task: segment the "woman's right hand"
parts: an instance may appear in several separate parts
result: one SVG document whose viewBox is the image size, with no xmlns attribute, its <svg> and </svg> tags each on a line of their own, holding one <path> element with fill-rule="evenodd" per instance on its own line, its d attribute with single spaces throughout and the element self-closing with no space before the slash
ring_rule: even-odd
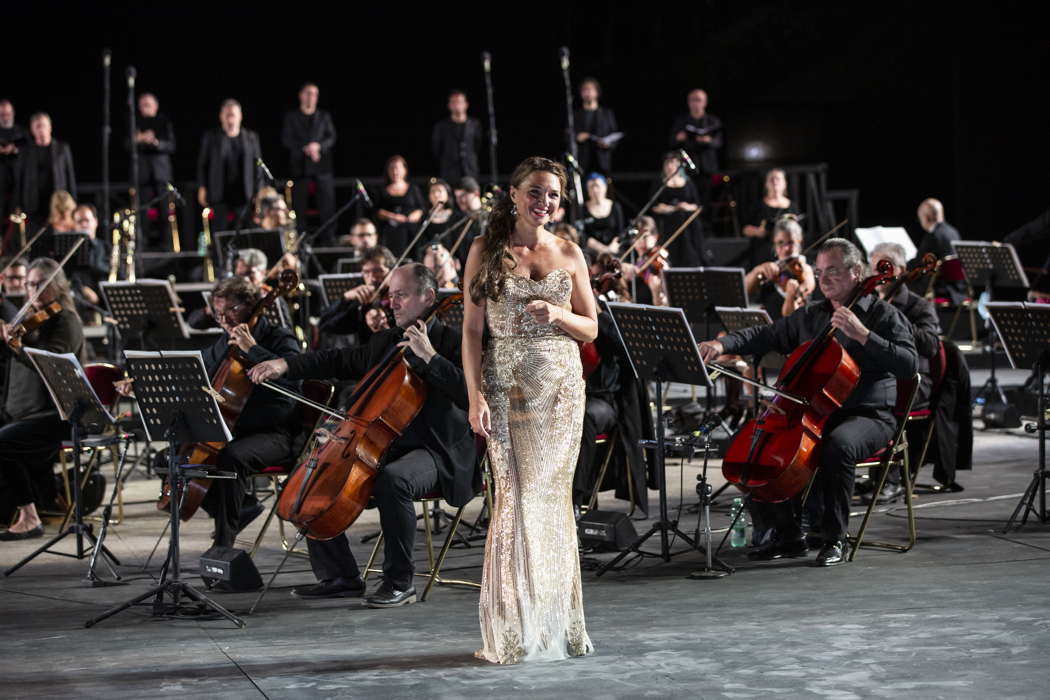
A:
<svg viewBox="0 0 1050 700">
<path fill-rule="evenodd" d="M 476 434 L 488 440 L 491 429 L 491 413 L 487 402 L 484 398 L 479 396 L 470 402 L 468 418 L 472 431 Z"/>
<path fill-rule="evenodd" d="M 113 385 L 118 394 L 124 397 L 134 398 L 134 394 L 133 387 L 132 388 L 133 381 L 132 377 L 114 381 Z"/>
</svg>

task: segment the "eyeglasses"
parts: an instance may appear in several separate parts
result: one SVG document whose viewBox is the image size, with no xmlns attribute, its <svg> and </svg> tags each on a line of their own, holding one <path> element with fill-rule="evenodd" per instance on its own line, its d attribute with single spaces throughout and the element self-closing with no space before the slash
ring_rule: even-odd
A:
<svg viewBox="0 0 1050 700">
<path fill-rule="evenodd" d="M 242 310 L 248 306 L 248 302 L 243 302 L 241 303 L 222 310 L 214 309 L 214 311 L 216 318 L 223 317 L 229 321 L 235 321 Z"/>
<path fill-rule="evenodd" d="M 849 267 L 830 266 L 822 269 L 818 268 L 814 268 L 814 276 L 818 281 L 824 277 L 831 279 L 841 278 L 847 274 Z"/>
</svg>

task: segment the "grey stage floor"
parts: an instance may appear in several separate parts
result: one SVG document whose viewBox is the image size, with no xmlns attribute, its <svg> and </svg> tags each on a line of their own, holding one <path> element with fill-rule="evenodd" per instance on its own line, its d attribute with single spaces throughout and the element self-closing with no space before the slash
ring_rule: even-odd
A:
<svg viewBox="0 0 1050 700">
<path fill-rule="evenodd" d="M 46 554 L 1 583 L 0 695 L 7 697 L 159 698 L 163 697 L 282 698 L 636 697 L 747 698 L 783 694 L 800 697 L 1047 698 L 1050 648 L 1050 527 L 1035 524 L 1008 535 L 998 533 L 1033 474 L 1037 439 L 1014 431 L 978 433 L 974 472 L 959 474 L 965 493 L 919 497 L 919 545 L 907 555 L 863 550 L 855 562 L 832 569 L 813 568 L 810 560 L 754 564 L 737 549 L 725 555 L 737 573 L 715 581 L 688 580 L 685 575 L 702 565 L 700 555 L 690 551 L 667 563 L 652 559 L 599 578 L 587 570 L 583 576 L 588 629 L 597 649 L 592 656 L 563 662 L 497 667 L 473 660 L 479 642 L 476 590 L 437 588 L 426 603 L 385 611 L 370 610 L 351 600 L 305 602 L 289 596 L 290 586 L 313 580 L 303 559 L 294 559 L 243 630 L 223 621 L 153 620 L 144 607 L 126 612 L 85 630 L 82 623 L 111 605 L 145 590 L 158 570 L 156 559 L 145 574 L 140 569 L 164 522 L 151 505 L 133 506 L 107 542 L 125 564 L 120 571 L 134 582 L 118 588 L 89 588 L 83 582 L 86 562 Z M 672 510 L 680 503 L 694 504 L 695 465 L 668 465 Z M 184 530 L 185 563 L 192 569 L 208 541 L 210 522 L 198 516 Z M 468 579 L 480 579 L 481 547 L 452 549 L 447 569 Z M 890 508 L 874 519 L 875 536 L 903 534 L 902 511 Z M 37 544 L 2 543 L 0 565 L 10 566 Z M 353 528 L 355 551 L 363 561 L 369 549 L 358 540 L 375 526 L 373 511 Z M 279 560 L 275 535 L 270 535 L 257 561 L 265 574 Z M 129 484 L 130 499 L 155 496 L 156 482 L 139 477 Z M 235 610 L 247 609 L 254 594 L 217 594 L 217 599 Z M 712 516 L 716 529 L 729 523 L 724 501 Z M 683 513 L 683 529 L 692 532 L 697 516 Z M 245 534 L 255 535 L 258 520 Z"/>
</svg>

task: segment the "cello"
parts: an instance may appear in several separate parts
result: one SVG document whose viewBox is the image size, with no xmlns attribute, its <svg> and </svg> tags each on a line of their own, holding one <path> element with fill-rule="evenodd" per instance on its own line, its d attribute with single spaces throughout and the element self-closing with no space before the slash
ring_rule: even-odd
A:
<svg viewBox="0 0 1050 700">
<path fill-rule="evenodd" d="M 359 516 L 371 496 L 378 470 L 390 445 L 401 435 L 422 409 L 427 393 L 425 384 L 409 367 L 404 358 L 405 349 L 394 344 L 379 362 L 361 379 L 350 398 L 344 417 L 340 419 L 328 419 L 314 432 L 312 448 L 303 462 L 292 472 L 282 490 L 277 505 L 277 514 L 313 539 L 329 540 L 344 532 Z M 462 301 L 462 294 L 453 294 L 435 304 L 421 319 L 427 322 Z"/>
<path fill-rule="evenodd" d="M 733 438 L 723 457 L 723 476 L 757 502 L 775 503 L 789 499 L 806 487 L 818 466 L 818 455 L 824 426 L 831 415 L 845 403 L 861 377 L 857 363 L 834 337 L 834 330 L 829 322 L 817 337 L 800 345 L 786 360 L 775 388 L 776 395 L 759 415 L 747 422 Z M 875 274 L 859 282 L 844 307 L 851 309 L 862 297 L 875 292 L 876 287 L 892 279 L 892 264 L 882 260 Z"/>
<path fill-rule="evenodd" d="M 226 424 L 231 427 L 235 425 L 250 398 L 254 385 L 248 377 L 243 353 L 234 345 L 230 343 L 225 357 L 212 378 L 211 387 Z M 255 303 L 246 322 L 250 330 L 254 328 L 267 309 L 275 303 L 278 297 L 286 296 L 298 287 L 299 277 L 295 271 L 287 269 L 281 272 L 276 285 Z M 187 522 L 199 509 L 212 483 L 211 478 L 194 478 L 187 481 L 185 492 L 180 501 L 180 519 Z M 180 451 L 180 460 L 187 464 L 215 465 L 219 452 L 225 447 L 225 443 L 217 442 L 193 443 L 183 446 Z M 167 511 L 170 507 L 170 486 L 167 479 L 157 503 L 157 510 Z"/>
</svg>

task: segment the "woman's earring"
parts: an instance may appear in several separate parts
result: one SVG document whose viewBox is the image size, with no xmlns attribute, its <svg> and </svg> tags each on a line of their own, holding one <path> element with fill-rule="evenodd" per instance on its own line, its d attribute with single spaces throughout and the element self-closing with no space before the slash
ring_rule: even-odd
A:
<svg viewBox="0 0 1050 700">
<path fill-rule="evenodd" d="M 518 215 L 518 211 L 516 205 L 517 204 L 512 204 L 511 208 L 510 213 L 512 217 L 516 217 Z"/>
</svg>

